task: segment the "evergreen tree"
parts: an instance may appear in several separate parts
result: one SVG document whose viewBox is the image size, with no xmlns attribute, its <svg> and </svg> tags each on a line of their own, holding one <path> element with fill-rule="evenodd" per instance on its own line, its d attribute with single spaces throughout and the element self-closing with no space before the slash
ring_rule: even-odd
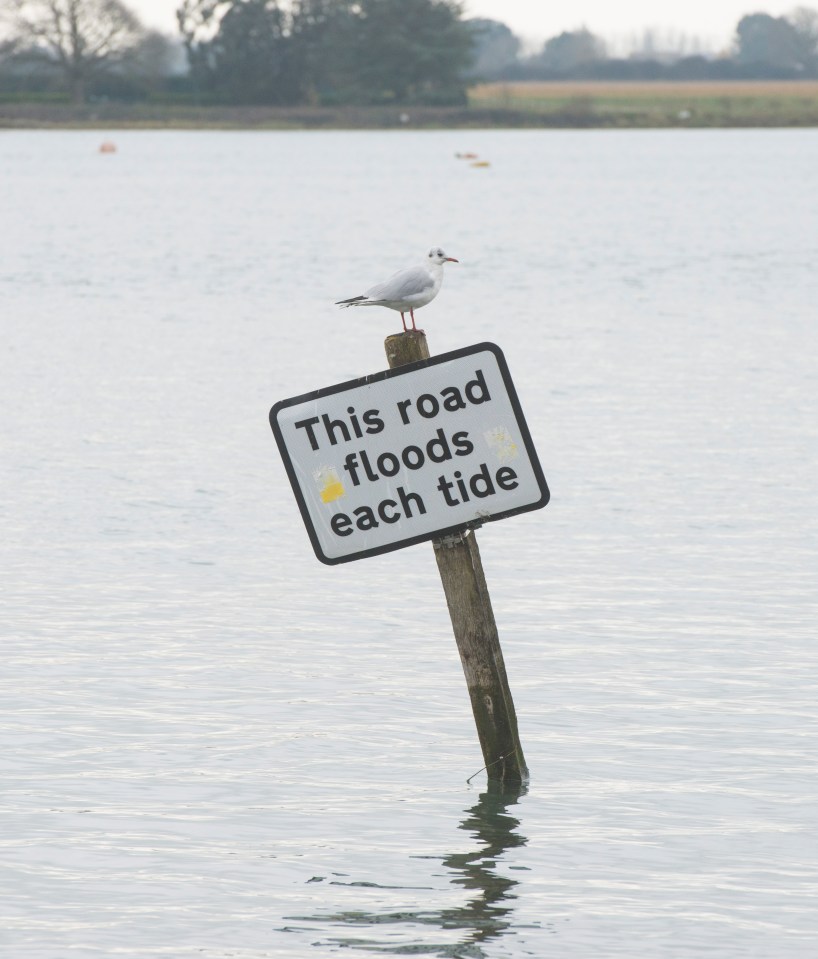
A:
<svg viewBox="0 0 818 959">
<path fill-rule="evenodd" d="M 288 34 L 286 15 L 274 0 L 242 0 L 232 4 L 221 19 L 217 33 L 210 45 L 210 82 L 219 99 L 246 104 L 289 104 L 300 100 L 300 79 L 289 63 L 291 40 Z"/>
</svg>

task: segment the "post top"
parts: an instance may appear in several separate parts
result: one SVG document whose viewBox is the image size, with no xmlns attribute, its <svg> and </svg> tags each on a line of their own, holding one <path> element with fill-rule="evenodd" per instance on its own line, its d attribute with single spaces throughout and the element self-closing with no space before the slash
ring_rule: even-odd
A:
<svg viewBox="0 0 818 959">
<path fill-rule="evenodd" d="M 385 350 L 390 369 L 393 369 L 411 363 L 430 358 L 428 343 L 424 331 L 420 330 L 410 330 L 399 333 L 389 335 L 384 342 Z"/>
</svg>

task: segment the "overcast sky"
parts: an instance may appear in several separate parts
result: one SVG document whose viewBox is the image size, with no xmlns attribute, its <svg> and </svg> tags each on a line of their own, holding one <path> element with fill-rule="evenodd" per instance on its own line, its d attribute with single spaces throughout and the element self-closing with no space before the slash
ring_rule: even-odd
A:
<svg viewBox="0 0 818 959">
<path fill-rule="evenodd" d="M 574 0 L 570 3 L 552 3 L 547 0 L 465 0 L 466 15 L 495 19 L 505 23 L 519 36 L 533 46 L 561 32 L 584 26 L 604 39 L 619 44 L 649 28 L 686 34 L 701 39 L 706 48 L 717 50 L 729 44 L 738 20 L 747 13 L 764 12 L 778 16 L 800 5 L 816 6 L 811 0 L 666 0 L 658 4 L 655 0 Z M 147 25 L 171 33 L 176 33 L 175 11 L 181 0 L 124 0 Z"/>
</svg>

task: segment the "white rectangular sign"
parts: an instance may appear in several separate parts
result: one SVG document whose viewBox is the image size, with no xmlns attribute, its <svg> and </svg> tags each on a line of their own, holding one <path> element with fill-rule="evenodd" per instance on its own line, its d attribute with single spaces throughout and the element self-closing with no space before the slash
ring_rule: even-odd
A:
<svg viewBox="0 0 818 959">
<path fill-rule="evenodd" d="M 336 564 L 385 552 L 546 505 L 550 496 L 501 350 L 494 344 L 484 343 L 282 401 L 271 409 L 270 422 L 317 558 L 326 564 Z"/>
</svg>

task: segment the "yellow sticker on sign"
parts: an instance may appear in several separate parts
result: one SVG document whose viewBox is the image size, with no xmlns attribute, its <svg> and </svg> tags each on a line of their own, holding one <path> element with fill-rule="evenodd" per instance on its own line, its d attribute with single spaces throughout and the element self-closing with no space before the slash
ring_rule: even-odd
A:
<svg viewBox="0 0 818 959">
<path fill-rule="evenodd" d="M 327 503 L 331 503 L 344 496 L 346 491 L 335 469 L 331 467 L 323 467 L 313 474 L 318 485 L 322 502 Z"/>
</svg>

